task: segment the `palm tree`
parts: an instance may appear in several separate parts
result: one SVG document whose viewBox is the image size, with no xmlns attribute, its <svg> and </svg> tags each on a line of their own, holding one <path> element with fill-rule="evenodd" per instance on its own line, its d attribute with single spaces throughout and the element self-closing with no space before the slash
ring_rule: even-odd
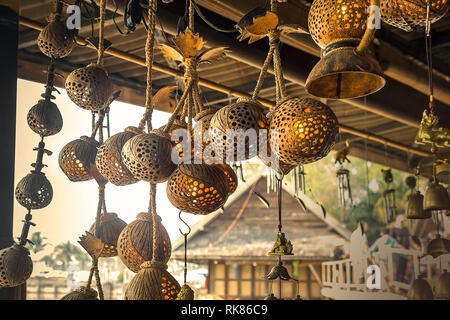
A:
<svg viewBox="0 0 450 320">
<path fill-rule="evenodd" d="M 47 238 L 41 236 L 41 232 L 34 232 L 31 237 L 31 244 L 30 241 L 27 245 L 27 248 L 35 254 L 43 250 L 48 244 L 43 242 L 48 239 Z"/>
<path fill-rule="evenodd" d="M 82 268 L 89 259 L 88 255 L 81 250 L 78 246 L 74 245 L 68 241 L 60 244 L 55 247 L 55 260 L 62 263 L 63 270 L 65 270 L 70 262 L 72 261 L 72 258 L 74 258 L 82 264 Z"/>
</svg>

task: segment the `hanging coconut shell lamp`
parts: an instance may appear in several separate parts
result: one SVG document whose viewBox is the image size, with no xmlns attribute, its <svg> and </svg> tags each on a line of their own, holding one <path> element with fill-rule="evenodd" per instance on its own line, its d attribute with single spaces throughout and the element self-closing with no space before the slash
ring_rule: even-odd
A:
<svg viewBox="0 0 450 320">
<path fill-rule="evenodd" d="M 407 32 L 409 32 L 420 29 L 425 27 L 427 22 L 427 5 L 429 2 L 430 5 L 428 13 L 430 23 L 434 23 L 444 17 L 450 6 L 450 2 L 447 0 L 381 0 L 380 3 L 382 21 L 388 24 L 401 29 Z"/>
<path fill-rule="evenodd" d="M 153 255 L 153 231 L 156 230 L 158 242 L 156 246 L 155 260 L 163 263 L 167 263 L 171 255 L 171 242 L 168 234 L 165 228 L 161 222 L 161 218 L 157 215 L 157 223 L 155 228 L 153 225 L 152 215 L 148 213 L 141 213 L 137 216 L 136 220 L 127 225 L 122 231 L 118 239 L 117 244 L 118 255 L 124 264 L 133 272 L 139 272 L 141 264 L 152 259 Z"/>
<path fill-rule="evenodd" d="M 170 202 L 178 209 L 184 212 L 195 214 L 206 215 L 222 207 L 225 203 L 229 194 L 230 188 L 229 179 L 224 172 L 222 168 L 214 165 L 196 164 L 186 165 L 188 164 L 179 165 L 168 181 L 167 186 L 167 195 Z"/>
<path fill-rule="evenodd" d="M 47 25 L 39 34 L 37 41 L 38 46 L 42 53 L 53 59 L 60 59 L 66 57 L 71 53 L 75 43 L 73 35 L 68 29 L 65 23 L 61 18 L 63 6 L 62 1 L 56 0 L 54 2 L 55 6 L 54 11 L 48 18 L 49 23 Z"/>
<path fill-rule="evenodd" d="M 61 298 L 61 300 L 98 300 L 98 293 L 94 289 L 85 287 L 81 287 L 79 288 L 74 290 Z"/>
<path fill-rule="evenodd" d="M 25 282 L 30 276 L 33 270 L 33 264 L 30 255 L 29 250 L 24 247 L 23 245 L 14 244 L 11 246 L 0 250 L 0 287 L 14 287 L 19 285 Z"/>
<path fill-rule="evenodd" d="M 113 95 L 113 84 L 109 77 L 107 70 L 103 66 L 103 60 L 104 52 L 111 44 L 110 42 L 104 39 L 104 25 L 105 15 L 100 12 L 100 24 L 98 42 L 94 41 L 98 39 L 89 39 L 91 44 L 97 47 L 97 51 L 98 55 L 96 63 L 92 63 L 85 67 L 77 69 L 70 73 L 65 82 L 65 88 L 69 97 L 75 104 L 81 108 L 93 111 L 99 111 L 105 109 L 111 102 Z M 100 2 L 100 6 L 102 9 L 102 5 Z"/>
<path fill-rule="evenodd" d="M 139 128 L 133 127 L 127 127 L 124 132 L 117 133 L 106 140 L 104 144 L 102 144 L 98 150 L 96 157 L 96 166 L 100 174 L 111 183 L 118 186 L 122 186 L 132 184 L 138 181 L 128 169 L 123 162 L 121 153 L 124 145 L 127 141 L 136 136 L 143 133 Z"/>
<path fill-rule="evenodd" d="M 48 67 L 48 71 L 46 87 L 46 91 L 42 95 L 43 99 L 39 100 L 39 102 L 30 109 L 27 115 L 27 121 L 28 125 L 32 131 L 38 134 L 42 137 L 52 136 L 60 132 L 63 126 L 63 121 L 62 116 L 56 104 L 50 100 L 55 99 L 51 92 L 55 91 L 54 86 L 55 69 L 54 62 L 53 59 Z"/>
<path fill-rule="evenodd" d="M 372 41 L 377 27 L 377 12 L 374 8 L 380 7 L 380 0 L 314 0 L 309 12 L 308 23 L 311 36 L 323 51 L 320 60 L 312 70 L 306 82 L 306 89 L 308 93 L 318 97 L 332 99 L 342 99 L 362 97 L 376 92 L 385 86 L 385 80 L 381 66 L 367 51 Z M 367 14 L 369 8 L 371 8 L 370 14 Z"/>
<path fill-rule="evenodd" d="M 196 123 L 193 129 L 194 135 L 200 134 L 200 132 L 202 137 L 194 136 L 194 142 L 196 138 L 201 141 L 201 147 L 195 146 L 194 148 L 195 158 L 201 158 L 205 164 L 215 164 L 216 153 L 212 144 L 210 133 L 209 129 L 210 129 L 211 120 L 218 109 L 210 107 L 205 109 L 197 114 L 194 118 Z"/>
<path fill-rule="evenodd" d="M 448 270 L 443 270 L 443 272 L 440 276 L 434 288 L 434 293 L 435 299 L 442 300 L 450 300 L 450 273 L 446 271 Z"/>
<path fill-rule="evenodd" d="M 163 263 L 155 261 L 146 261 L 141 265 L 141 269 L 131 281 L 128 286 L 125 293 L 125 300 L 175 300 L 180 290 L 180 286 L 177 281 L 167 270 L 167 265 Z"/>
<path fill-rule="evenodd" d="M 97 234 L 98 238 L 102 240 L 104 244 L 104 248 L 100 257 L 110 257 L 117 256 L 117 245 L 119 237 L 122 231 L 127 225 L 123 220 L 118 217 L 116 213 L 110 213 L 108 212 L 101 215 L 98 226 L 97 228 L 95 222 L 88 231 L 93 234 Z"/>
</svg>

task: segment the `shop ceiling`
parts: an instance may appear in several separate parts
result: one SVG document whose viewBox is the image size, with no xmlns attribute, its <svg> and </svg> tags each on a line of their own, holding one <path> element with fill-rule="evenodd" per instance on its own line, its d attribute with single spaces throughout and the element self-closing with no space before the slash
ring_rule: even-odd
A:
<svg viewBox="0 0 450 320">
<path fill-rule="evenodd" d="M 364 99 L 332 100 L 325 101 L 335 112 L 342 127 L 336 149 L 347 139 L 352 143 L 352 155 L 385 165 L 387 159 L 389 166 L 409 172 L 429 151 L 426 147 L 413 144 L 422 113 L 428 101 L 428 81 L 423 30 L 407 33 L 383 24 L 382 29 L 378 31 L 374 49 L 387 77 L 387 85 L 380 91 Z M 207 46 L 227 46 L 233 51 L 224 61 L 201 67 L 199 71 L 202 93 L 207 104 L 222 106 L 227 104 L 231 99 L 251 93 L 268 49 L 268 40 L 261 40 L 250 45 L 237 40 L 237 33 L 223 33 L 213 30 L 197 16 L 195 27 L 207 42 Z M 106 38 L 112 42 L 112 46 L 107 52 L 104 63 L 117 87 L 122 90 L 121 101 L 144 106 L 146 74 L 144 48 L 146 32 L 142 25 L 134 32 L 126 36 L 121 35 L 114 22 L 123 30 L 123 16 L 124 0 L 111 0 L 107 2 L 108 16 L 105 26 Z M 44 25 L 52 7 L 52 0 L 21 0 L 19 51 L 19 78 L 45 83 L 46 77 L 45 70 L 50 60 L 37 49 L 36 40 L 39 31 Z M 308 96 L 304 88 L 305 81 L 310 71 L 319 59 L 320 50 L 308 34 L 283 36 L 281 51 L 289 95 Z M 436 110 L 441 119 L 441 126 L 450 127 L 450 13 L 433 25 L 433 47 L 435 96 L 437 100 Z M 196 0 L 207 18 L 223 29 L 232 29 L 237 21 L 248 11 L 264 4 L 265 0 Z M 91 35 L 91 24 L 83 19 L 79 44 L 70 55 L 56 64 L 58 72 L 65 76 L 76 68 L 96 60 L 96 51 L 83 40 Z M 153 75 L 153 85 L 155 91 L 164 86 L 176 84 L 182 73 L 174 63 L 166 60 L 160 52 L 156 51 L 156 62 Z M 183 14 L 185 1 L 175 0 L 169 4 L 159 3 L 158 13 L 159 21 L 158 28 L 170 35 L 176 34 L 178 17 Z M 285 23 L 297 23 L 307 29 L 308 12 L 312 1 L 290 0 L 285 4 L 280 5 L 280 18 Z M 262 101 L 269 108 L 275 100 L 274 80 L 269 76 L 261 93 Z M 164 41 L 163 33 L 159 30 L 157 40 Z M 62 87 L 65 81 L 61 78 L 56 84 Z M 73 4 L 76 0 L 63 0 L 68 4 Z M 121 112 L 113 108 L 112 112 Z"/>
</svg>

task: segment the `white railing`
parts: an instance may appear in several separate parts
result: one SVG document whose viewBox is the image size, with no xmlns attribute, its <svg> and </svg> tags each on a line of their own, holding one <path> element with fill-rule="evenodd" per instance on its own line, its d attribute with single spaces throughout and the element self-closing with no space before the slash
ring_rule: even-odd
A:
<svg viewBox="0 0 450 320">
<path fill-rule="evenodd" d="M 441 269 L 445 269 L 450 270 L 450 254 L 444 255 L 434 260 L 430 255 L 422 259 L 423 253 L 420 251 L 403 249 L 401 248 L 383 248 L 382 252 L 373 253 L 370 258 L 359 261 L 349 259 L 334 261 L 322 262 L 322 294 L 326 297 L 336 299 L 340 298 L 371 299 L 376 297 L 383 298 L 388 297 L 398 299 L 406 298 L 396 293 L 392 293 L 392 291 L 396 292 L 400 289 L 408 290 L 411 284 L 395 280 L 395 255 L 404 255 L 412 258 L 413 271 L 415 276 L 421 273 L 420 267 L 425 265 L 427 278 L 431 278 L 432 265 L 435 264 Z M 366 273 L 367 267 L 372 264 L 379 266 L 382 271 L 381 277 L 386 277 L 387 288 L 380 290 L 369 289 L 366 284 L 367 279 L 370 274 Z M 365 272 L 359 276 L 355 274 L 355 262 L 359 262 L 360 268 Z M 387 261 L 380 260 L 380 257 L 384 257 Z"/>
</svg>

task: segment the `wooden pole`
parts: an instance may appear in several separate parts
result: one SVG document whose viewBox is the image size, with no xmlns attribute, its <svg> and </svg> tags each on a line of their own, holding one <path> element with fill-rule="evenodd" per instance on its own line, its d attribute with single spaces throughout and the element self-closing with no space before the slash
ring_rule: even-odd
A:
<svg viewBox="0 0 450 320">
<path fill-rule="evenodd" d="M 13 242 L 13 224 L 14 190 L 15 140 L 16 120 L 17 80 L 18 48 L 18 14 L 14 7 L 10 7 L 2 1 L 0 4 L 0 32 L 2 35 L 2 47 L 0 51 L 0 69 L 2 73 L 2 82 L 0 88 L 0 94 L 2 101 L 2 115 L 0 118 L 0 144 L 2 147 L 2 157 L 0 157 L 0 175 L 2 178 L 2 183 L 0 189 L 0 202 L 2 205 L 2 210 L 0 210 L 0 249 L 10 246 Z M 26 290 L 26 285 L 13 288 L 0 288 L 0 300 L 20 300 L 25 298 Z"/>
</svg>

